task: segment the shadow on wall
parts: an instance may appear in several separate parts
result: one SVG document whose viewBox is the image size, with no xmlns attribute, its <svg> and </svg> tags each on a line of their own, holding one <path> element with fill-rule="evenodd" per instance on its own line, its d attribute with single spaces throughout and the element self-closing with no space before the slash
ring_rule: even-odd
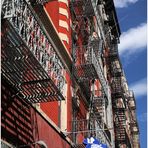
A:
<svg viewBox="0 0 148 148">
<path fill-rule="evenodd" d="M 25 145 L 33 143 L 39 139 L 38 134 L 38 130 L 36 117 L 36 113 L 32 111 L 30 106 L 28 106 L 28 104 L 16 96 L 17 92 L 14 88 L 12 90 L 12 87 L 5 81 L 7 80 L 2 79 L 1 92 L 2 90 L 1 101 L 1 138 L 11 144 L 18 147 L 21 145 Z"/>
</svg>

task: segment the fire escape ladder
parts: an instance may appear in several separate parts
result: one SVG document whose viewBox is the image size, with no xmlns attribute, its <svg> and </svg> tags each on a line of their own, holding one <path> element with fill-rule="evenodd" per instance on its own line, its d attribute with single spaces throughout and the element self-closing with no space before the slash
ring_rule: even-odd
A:
<svg viewBox="0 0 148 148">
<path fill-rule="evenodd" d="M 116 116 L 115 120 L 115 124 L 114 122 L 115 127 L 115 131 L 116 141 L 119 145 L 120 144 L 126 143 L 126 137 L 127 139 L 125 128 L 126 117 L 125 114 L 125 109 L 123 108 L 116 108 L 115 110 L 114 108 L 115 118 Z"/>
<path fill-rule="evenodd" d="M 43 28 L 43 26 L 41 22 L 37 16 L 32 8 L 29 2 L 25 0 L 4 0 L 2 7 L 2 42 L 3 40 L 2 47 L 2 76 L 14 87 L 18 90 L 23 99 L 30 103 L 37 103 L 51 101 L 57 101 L 64 100 L 62 93 L 64 86 L 65 82 L 65 78 L 63 77 L 65 69 L 63 64 L 61 60 L 55 51 L 46 33 Z M 40 4 L 46 1 L 38 1 Z"/>
</svg>

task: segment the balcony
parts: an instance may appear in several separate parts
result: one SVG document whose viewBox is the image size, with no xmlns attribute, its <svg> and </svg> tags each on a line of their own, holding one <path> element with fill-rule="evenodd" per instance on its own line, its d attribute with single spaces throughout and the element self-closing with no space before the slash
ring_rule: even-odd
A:
<svg viewBox="0 0 148 148">
<path fill-rule="evenodd" d="M 112 46 L 109 52 L 109 58 L 112 59 L 118 59 L 119 57 L 118 51 L 118 47 L 117 42 L 116 44 L 112 44 Z"/>
<path fill-rule="evenodd" d="M 113 60 L 115 61 L 112 61 L 110 65 L 111 71 L 112 76 L 115 77 L 119 77 L 123 76 L 122 68 L 119 61 L 117 60 Z"/>
<path fill-rule="evenodd" d="M 128 91 L 128 99 L 127 97 L 128 101 L 128 105 L 130 110 L 135 110 L 136 109 L 136 105 L 135 102 L 136 104 L 134 95 L 133 91 Z"/>
<path fill-rule="evenodd" d="M 122 85 L 121 78 L 119 77 L 114 77 L 111 85 L 112 89 L 112 93 L 113 97 L 117 98 L 122 97 L 123 92 L 122 89 Z"/>
<path fill-rule="evenodd" d="M 113 78 L 114 77 L 119 77 L 123 76 L 122 68 L 119 57 L 118 52 L 118 48 L 117 44 L 112 44 L 112 48 L 110 49 L 109 54 L 108 61 L 109 59 L 110 70 Z"/>
<path fill-rule="evenodd" d="M 75 66 L 75 72 L 76 78 L 81 79 L 87 79 L 85 78 L 93 79 L 97 79 L 98 77 L 97 73 L 96 68 L 98 65 L 95 64 L 98 64 L 94 51 L 90 48 L 78 48 L 76 52 L 76 56 L 77 60 Z"/>
<path fill-rule="evenodd" d="M 116 142 L 115 140 L 116 145 L 122 144 L 126 144 L 127 142 L 127 134 L 124 128 L 120 127 L 116 127 L 119 129 L 115 131 L 115 136 Z"/>
<path fill-rule="evenodd" d="M 88 79 L 99 79 L 102 86 L 102 89 L 106 96 L 109 97 L 108 90 L 109 92 L 108 84 L 104 76 L 104 74 L 100 57 L 100 53 L 94 47 L 93 49 L 93 45 L 89 45 L 91 46 L 76 47 L 75 50 L 75 57 L 74 74 L 75 76 L 78 81 L 84 81 Z"/>
<path fill-rule="evenodd" d="M 103 119 L 104 121 L 105 110 L 108 104 L 108 101 L 106 97 L 102 94 L 101 95 L 101 90 L 95 90 L 95 92 L 93 98 L 92 104 L 93 108 L 94 116 L 95 117 L 100 121 L 98 122 L 102 122 L 103 121 L 104 123 Z"/>
<path fill-rule="evenodd" d="M 138 135 L 139 134 L 139 130 L 136 120 L 135 122 L 131 122 L 130 124 L 131 132 L 133 135 Z"/>
<path fill-rule="evenodd" d="M 71 6 L 76 10 L 75 12 L 76 12 L 76 15 L 84 17 L 93 16 L 94 14 L 93 6 L 92 5 L 91 0 L 74 0 L 71 2 Z M 80 14 L 80 11 L 76 11 L 78 10 L 77 8 L 80 8 L 82 10 Z"/>
<path fill-rule="evenodd" d="M 126 143 L 127 135 L 125 128 L 126 124 L 126 121 L 125 108 L 118 108 L 114 109 L 114 115 L 115 119 L 114 126 L 115 130 L 116 144 L 124 144 Z"/>
<path fill-rule="evenodd" d="M 109 17 L 109 21 L 108 22 L 110 26 L 111 27 L 113 28 L 111 30 L 113 35 L 119 40 L 119 37 L 121 33 L 118 21 L 117 16 L 115 9 L 114 3 L 113 0 L 106 0 L 104 1 L 105 3 L 105 11 L 106 13 Z"/>
<path fill-rule="evenodd" d="M 3 41 L 2 48 L 2 77 L 18 90 L 19 94 L 27 101 L 30 103 L 35 103 L 51 101 L 57 101 L 64 100 L 62 93 L 65 82 L 64 76 L 64 66 L 61 60 L 58 56 L 53 47 L 49 39 L 44 31 L 43 26 L 36 15 L 31 6 L 26 1 L 22 0 L 17 2 L 4 0 L 2 7 L 2 14 L 3 18 L 2 23 L 2 43 Z"/>
<path fill-rule="evenodd" d="M 104 24 L 103 18 L 98 16 L 101 16 L 101 12 L 97 5 L 97 2 L 94 0 L 73 0 L 71 3 L 71 7 L 74 11 L 77 18 L 79 18 L 91 16 L 95 16 L 97 21 L 98 26 L 101 31 L 100 30 L 101 34 L 101 38 L 102 38 L 104 42 L 106 42 L 105 39 L 105 35 L 103 26 Z M 98 33 L 99 35 L 99 32 Z"/>
</svg>

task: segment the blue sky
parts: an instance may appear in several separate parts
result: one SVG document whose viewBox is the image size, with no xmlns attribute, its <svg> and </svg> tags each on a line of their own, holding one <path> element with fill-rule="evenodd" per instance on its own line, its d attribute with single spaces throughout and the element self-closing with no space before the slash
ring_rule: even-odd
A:
<svg viewBox="0 0 148 148">
<path fill-rule="evenodd" d="M 147 18 L 146 13 L 147 15 L 147 0 L 114 0 L 118 17 L 118 19 L 120 27 L 122 33 L 120 39 L 119 51 L 122 64 L 125 72 L 129 87 L 129 89 L 134 90 L 136 101 L 137 113 L 137 117 L 140 130 L 140 142 L 141 148 L 146 148 L 147 146 L 147 93 L 147 50 L 146 46 L 147 42 L 147 27 L 146 29 Z"/>
</svg>

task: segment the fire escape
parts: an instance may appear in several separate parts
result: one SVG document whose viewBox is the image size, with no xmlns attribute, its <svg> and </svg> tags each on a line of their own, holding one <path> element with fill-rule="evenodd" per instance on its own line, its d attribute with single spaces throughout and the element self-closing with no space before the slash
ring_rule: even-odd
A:
<svg viewBox="0 0 148 148">
<path fill-rule="evenodd" d="M 117 44 L 112 44 L 113 47 L 110 49 L 109 56 L 110 67 L 112 78 L 111 86 L 112 88 L 112 99 L 113 105 L 114 119 L 115 137 L 115 143 L 116 147 L 120 147 L 120 145 L 128 143 L 127 142 L 127 134 L 125 129 L 126 119 L 125 110 L 126 112 L 126 104 L 123 87 L 122 84 L 123 83 L 122 80 L 123 74 L 118 53 L 118 49 Z"/>
<path fill-rule="evenodd" d="M 60 101 L 65 99 L 62 94 L 64 83 L 65 85 L 65 80 L 63 76 L 65 69 L 63 64 L 61 60 L 56 52 L 44 27 L 42 23 L 36 14 L 32 6 L 32 3 L 37 4 L 41 6 L 47 1 L 41 0 L 43 1 L 13 0 L 3 0 L 2 3 L 2 45 L 1 56 L 2 66 L 1 64 L 2 70 L 2 78 L 14 88 L 18 91 L 17 96 L 29 103 L 38 103 L 50 101 Z"/>
<path fill-rule="evenodd" d="M 75 19 L 73 22 L 73 34 L 75 34 L 75 38 L 78 38 L 76 37 L 81 36 L 83 40 L 82 41 L 82 46 L 77 46 L 77 44 L 74 45 L 73 50 L 73 57 L 74 61 L 73 68 L 73 72 L 75 77 L 79 83 L 83 83 L 83 85 L 87 85 L 89 80 L 95 79 L 99 79 L 101 84 L 103 93 L 105 94 L 108 99 L 108 85 L 106 79 L 105 79 L 101 61 L 100 59 L 101 57 L 102 41 L 98 36 L 97 33 L 91 31 L 92 28 L 91 27 L 92 16 L 94 16 L 94 9 L 90 0 L 88 0 L 85 2 L 81 0 L 76 0 L 78 1 L 73 1 L 71 6 L 73 9 L 75 13 Z M 91 96 L 89 95 L 88 95 L 89 97 Z M 85 80 L 85 84 L 84 82 Z"/>
<path fill-rule="evenodd" d="M 98 138 L 102 140 L 102 143 L 106 138 L 110 144 L 111 139 L 111 135 L 109 130 L 104 122 L 105 108 L 107 107 L 108 103 L 109 96 L 108 89 L 108 84 L 104 76 L 103 68 L 101 58 L 102 43 L 102 39 L 99 38 L 97 33 L 94 30 L 92 22 L 96 12 L 94 11 L 99 11 L 93 8 L 95 7 L 96 9 L 96 4 L 90 0 L 85 1 L 81 0 L 75 0 L 71 2 L 71 8 L 73 20 L 73 43 L 74 41 L 73 48 L 73 75 L 74 77 L 77 81 L 81 88 L 82 92 L 85 96 L 86 97 L 89 104 L 89 112 L 90 114 L 88 119 L 77 119 L 72 122 L 75 127 L 72 133 L 76 133 L 76 135 L 80 133 L 84 133 L 83 136 L 90 136 L 90 134 L 94 135 Z M 93 82 L 96 79 L 100 80 L 101 87 L 101 94 L 103 95 L 95 95 L 95 92 L 91 91 L 91 86 L 94 85 Z M 78 42 L 79 38 L 82 45 L 79 45 Z M 76 147 L 80 146 L 81 145 L 76 145 Z"/>
<path fill-rule="evenodd" d="M 130 115 L 130 123 L 131 137 L 132 137 L 131 140 L 134 148 L 135 147 L 140 147 L 139 144 L 139 140 L 138 136 L 139 134 L 139 130 L 137 122 L 135 110 L 136 110 L 136 104 L 134 95 L 133 91 L 129 91 L 128 94 L 128 105 L 131 117 Z"/>
</svg>

